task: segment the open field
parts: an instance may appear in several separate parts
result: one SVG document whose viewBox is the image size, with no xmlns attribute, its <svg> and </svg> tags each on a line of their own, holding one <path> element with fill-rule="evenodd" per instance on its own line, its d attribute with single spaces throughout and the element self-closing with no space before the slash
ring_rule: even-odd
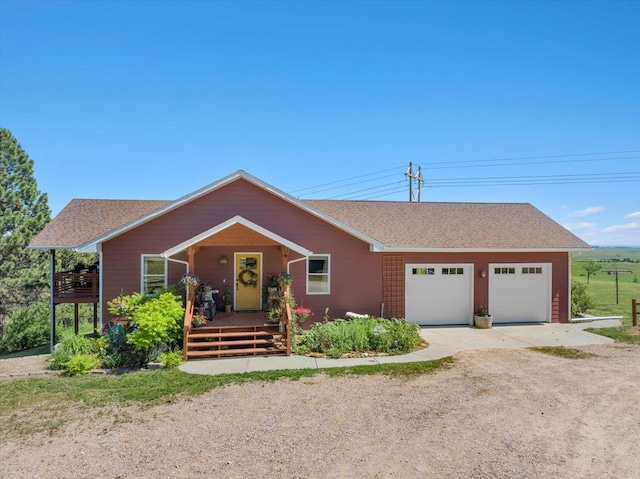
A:
<svg viewBox="0 0 640 479">
<path fill-rule="evenodd" d="M 640 442 L 640 430 L 637 406 L 640 402 L 637 379 L 640 374 L 640 346 L 615 344 L 579 348 L 587 354 L 572 355 L 576 360 L 531 350 L 478 350 L 456 354 L 454 364 L 430 374 L 391 376 L 386 374 L 358 375 L 301 374 L 299 380 L 237 381 L 217 388 L 203 377 L 185 375 L 193 390 L 183 395 L 169 395 L 160 400 L 163 373 L 134 373 L 129 379 L 84 377 L 72 379 L 58 377 L 9 380 L 12 393 L 5 400 L 3 433 L 0 437 L 0 477 L 5 478 L 177 478 L 239 477 L 318 478 L 403 478 L 426 477 L 459 478 L 571 478 L 636 477 Z M 146 383 L 147 394 L 134 398 L 127 395 L 139 378 Z M 164 379 L 181 380 L 181 373 L 172 372 Z"/>
<path fill-rule="evenodd" d="M 640 302 L 640 248 L 594 248 L 591 252 L 583 253 L 572 258 L 572 278 L 576 281 L 586 284 L 588 279 L 583 265 L 589 261 L 595 261 L 602 264 L 602 270 L 591 276 L 587 288 L 589 295 L 593 298 L 595 305 L 590 314 L 606 316 L 611 315 L 624 315 L 624 324 L 630 324 L 631 312 L 631 299 L 635 298 Z M 616 303 L 615 274 L 608 274 L 606 270 L 628 270 L 632 272 L 618 272 L 619 304 Z"/>
</svg>

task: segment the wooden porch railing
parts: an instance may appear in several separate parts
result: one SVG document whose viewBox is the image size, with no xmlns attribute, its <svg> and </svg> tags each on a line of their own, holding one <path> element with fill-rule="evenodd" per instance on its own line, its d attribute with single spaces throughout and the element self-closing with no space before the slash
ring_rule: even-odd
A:
<svg viewBox="0 0 640 479">
<path fill-rule="evenodd" d="M 286 306 L 285 316 L 283 319 L 285 322 L 286 346 L 286 355 L 290 357 L 291 351 L 291 346 L 292 324 L 292 314 L 290 306 L 287 301 Z"/>
<path fill-rule="evenodd" d="M 191 324 L 193 315 L 194 307 L 193 298 L 187 300 L 185 309 L 185 313 L 183 331 L 183 361 L 187 361 L 189 335 L 191 331 Z"/>
</svg>

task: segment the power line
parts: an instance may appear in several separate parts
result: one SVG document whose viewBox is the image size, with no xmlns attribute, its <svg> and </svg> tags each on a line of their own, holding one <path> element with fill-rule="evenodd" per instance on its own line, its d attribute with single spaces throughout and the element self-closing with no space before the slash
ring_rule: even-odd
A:
<svg viewBox="0 0 640 479">
<path fill-rule="evenodd" d="M 619 172 L 597 173 L 554 175 L 533 175 L 511 176 L 497 176 L 481 177 L 459 178 L 442 178 L 430 180 L 430 183 L 461 182 L 467 181 L 474 182 L 479 182 L 487 180 L 521 180 L 530 179 L 534 180 L 555 179 L 567 178 L 568 179 L 578 179 L 582 178 L 586 179 L 595 178 L 609 178 L 614 179 L 619 177 L 640 175 L 640 171 L 636 171 L 632 172 Z"/>
<path fill-rule="evenodd" d="M 392 185 L 396 185 L 400 183 L 404 184 L 406 182 L 403 180 L 399 181 L 393 182 L 381 185 L 377 185 L 372 187 L 346 193 L 327 198 L 328 199 L 336 199 L 340 198 L 347 199 L 351 197 L 357 197 L 357 193 L 359 193 Z"/>
<path fill-rule="evenodd" d="M 441 169 L 449 169 L 472 168 L 488 167 L 499 166 L 504 167 L 508 166 L 529 165 L 555 164 L 562 163 L 578 163 L 602 161 L 622 160 L 635 159 L 639 159 L 640 156 L 632 156 L 630 157 L 617 157 L 571 160 L 556 160 L 532 162 L 515 162 L 508 164 L 496 163 L 474 164 L 463 166 L 439 166 L 427 165 L 430 170 Z M 480 160 L 483 161 L 490 161 L 488 160 Z M 441 164 L 440 162 L 435 164 Z"/>
<path fill-rule="evenodd" d="M 519 157 L 498 158 L 482 160 L 471 160 L 449 161 L 430 163 L 430 165 L 439 165 L 443 164 L 447 165 L 456 164 L 466 164 L 484 162 L 503 162 L 525 160 L 563 158 L 585 156 L 610 155 L 617 154 L 640 153 L 640 150 L 628 150 L 624 151 L 615 151 L 609 152 L 587 153 L 554 155 Z M 594 159 L 593 161 L 600 161 L 600 159 Z M 634 159 L 639 157 L 630 157 Z M 583 160 L 574 160 L 577 161 L 585 161 Z M 591 161 L 593 160 L 586 160 Z"/>
<path fill-rule="evenodd" d="M 430 179 L 427 188 L 433 188 L 472 186 L 476 187 L 489 186 L 530 185 L 590 183 L 615 183 L 639 181 L 638 172 L 625 172 L 623 173 L 603 173 L 589 174 L 508 176 L 461 178 L 452 178 Z M 620 151 L 521 157 L 501 158 L 486 160 L 469 160 L 450 162 L 434 162 L 424 166 L 430 170 L 490 167 L 498 166 L 505 167 L 525 165 L 539 165 L 551 163 L 573 163 L 620 160 L 640 160 L 640 156 L 623 156 L 600 158 L 577 158 L 586 156 L 640 153 L 640 149 Z M 396 176 L 396 173 L 374 177 L 395 170 L 399 176 L 401 165 L 395 167 L 295 190 L 291 193 L 307 192 L 307 194 L 315 194 L 353 186 L 374 181 L 384 180 Z M 389 189 L 388 187 L 402 182 L 385 182 L 385 183 L 333 196 L 327 199 L 358 199 L 361 193 L 368 199 L 391 195 L 402 189 L 397 187 Z M 543 161 L 522 161 L 524 160 L 545 160 Z"/>
<path fill-rule="evenodd" d="M 337 186 L 333 186 L 328 188 L 321 189 L 308 193 L 311 194 L 315 194 L 342 188 L 344 188 L 372 181 L 384 179 L 394 177 L 398 175 L 392 174 L 390 175 L 385 175 L 380 177 L 363 180 Z M 362 177 L 356 177 L 361 179 Z M 301 190 L 296 190 L 299 191 Z"/>
<path fill-rule="evenodd" d="M 397 167 L 390 168 L 371 173 L 343 179 L 330 182 L 314 186 L 307 187 L 290 192 L 290 194 L 298 193 L 298 192 L 320 188 L 324 186 L 328 186 L 356 179 L 360 179 L 364 177 L 371 176 L 378 174 L 383 173 L 394 170 L 404 166 L 399 166 Z"/>
</svg>

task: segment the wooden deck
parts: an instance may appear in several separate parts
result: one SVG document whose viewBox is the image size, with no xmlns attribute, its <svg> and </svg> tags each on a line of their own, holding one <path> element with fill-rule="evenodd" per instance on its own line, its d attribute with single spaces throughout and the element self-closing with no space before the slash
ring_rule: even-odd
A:
<svg viewBox="0 0 640 479">
<path fill-rule="evenodd" d="M 98 333 L 98 314 L 99 292 L 99 273 L 97 269 L 86 269 L 53 272 L 53 282 L 51 286 L 51 294 L 53 306 L 51 313 L 53 327 L 52 334 L 55 338 L 55 326 L 56 306 L 60 304 L 74 304 L 74 331 L 75 335 L 79 335 L 79 304 L 93 304 L 93 332 Z"/>
</svg>

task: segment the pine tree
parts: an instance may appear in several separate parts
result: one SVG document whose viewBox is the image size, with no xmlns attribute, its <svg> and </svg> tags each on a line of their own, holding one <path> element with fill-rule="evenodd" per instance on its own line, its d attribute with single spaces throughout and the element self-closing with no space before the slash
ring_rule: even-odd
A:
<svg viewBox="0 0 640 479">
<path fill-rule="evenodd" d="M 46 252 L 28 249 L 28 244 L 35 236 L 50 221 L 50 212 L 46 193 L 39 192 L 33 172 L 33 162 L 25 152 L 9 130 L 0 127 L 0 334 L 4 330 L 4 315 L 10 310 L 46 296 L 48 279 L 47 278 L 48 265 Z"/>
</svg>

